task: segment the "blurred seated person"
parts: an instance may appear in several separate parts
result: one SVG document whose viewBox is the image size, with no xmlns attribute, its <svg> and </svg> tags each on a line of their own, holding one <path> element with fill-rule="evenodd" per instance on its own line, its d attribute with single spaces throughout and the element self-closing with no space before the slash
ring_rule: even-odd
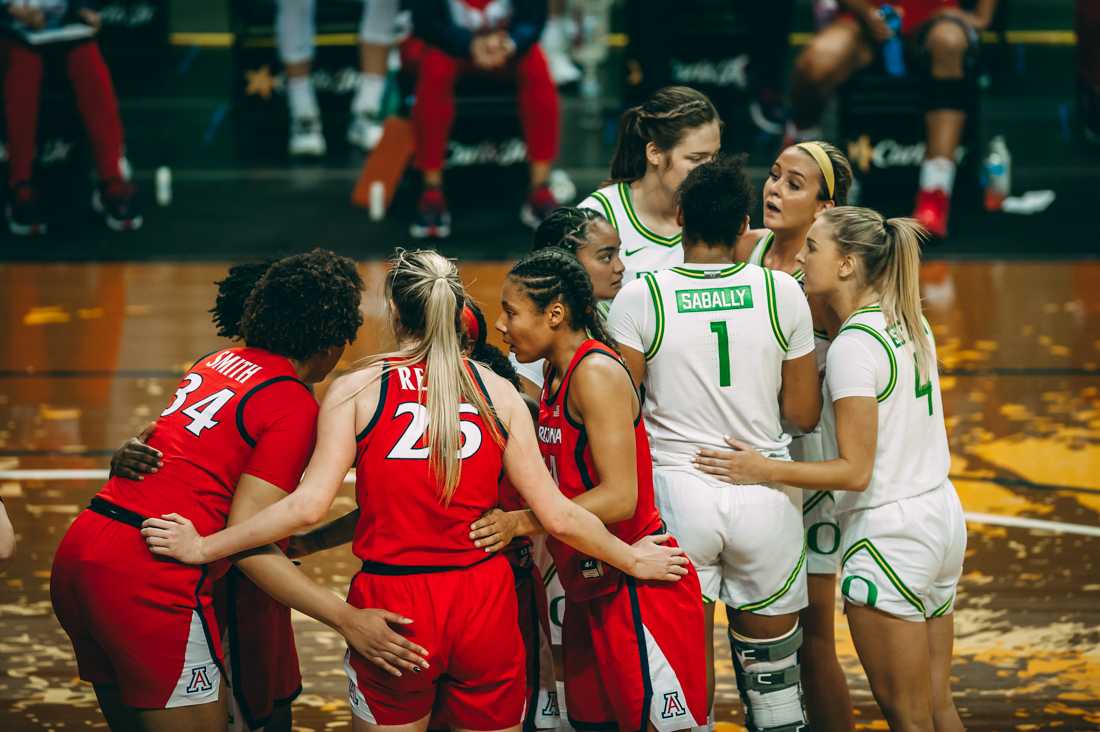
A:
<svg viewBox="0 0 1100 732">
<path fill-rule="evenodd" d="M 791 119 L 786 133 L 790 143 L 821 137 L 820 120 L 826 104 L 837 88 L 855 72 L 875 61 L 878 47 L 894 35 L 879 6 L 891 5 L 901 17 L 901 36 L 912 52 L 907 58 L 909 73 L 921 75 L 925 80 L 926 150 L 913 217 L 938 237 L 946 236 L 950 201 L 955 175 L 955 155 L 965 123 L 967 106 L 976 89 L 974 62 L 980 32 L 991 23 L 997 0 L 978 0 L 972 12 L 962 10 L 956 0 L 839 0 L 840 13 L 818 32 L 796 61 L 791 88 Z"/>
<path fill-rule="evenodd" d="M 275 23 L 278 52 L 285 69 L 287 97 L 290 117 L 289 153 L 293 156 L 323 156 L 326 150 L 319 109 L 311 77 L 314 51 L 316 0 L 278 0 Z M 360 70 L 351 104 L 351 117 L 347 132 L 347 142 L 365 151 L 373 149 L 382 134 L 381 112 L 387 74 L 389 49 L 400 39 L 399 0 L 364 0 L 358 35 Z"/>
<path fill-rule="evenodd" d="M 56 57 L 62 64 L 71 83 L 77 106 L 90 140 L 98 178 L 91 204 L 112 230 L 122 231 L 140 228 L 143 220 L 136 201 L 135 190 L 122 173 L 123 132 L 118 103 L 109 72 L 94 37 L 100 26 L 99 3 L 88 0 L 0 0 L 0 24 L 7 33 L 0 50 L 6 63 L 3 89 L 9 162 L 9 187 L 6 213 L 9 229 L 15 235 L 34 235 L 47 233 L 47 219 L 32 178 L 35 157 L 39 107 L 47 57 Z"/>
<path fill-rule="evenodd" d="M 560 120 L 558 94 L 544 55 L 537 42 L 546 22 L 547 0 L 411 0 L 414 39 L 407 47 L 406 59 L 416 67 L 418 76 L 412 113 L 416 142 L 416 167 L 422 174 L 424 187 L 410 234 L 416 238 L 446 238 L 450 231 L 450 217 L 442 190 L 443 164 L 455 111 L 454 85 L 459 76 L 473 73 L 490 74 L 516 81 L 518 93 L 518 107 L 530 165 L 530 190 L 520 213 L 523 221 L 534 228 L 558 205 L 548 185 L 552 163 L 558 152 Z"/>
</svg>

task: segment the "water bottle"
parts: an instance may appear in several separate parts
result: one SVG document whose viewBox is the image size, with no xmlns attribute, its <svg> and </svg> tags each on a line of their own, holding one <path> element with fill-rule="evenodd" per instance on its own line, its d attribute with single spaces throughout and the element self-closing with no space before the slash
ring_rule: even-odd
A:
<svg viewBox="0 0 1100 732">
<path fill-rule="evenodd" d="M 983 170 L 982 177 L 985 190 L 984 203 L 987 211 L 1001 211 L 1005 199 L 1011 194 L 1011 156 L 1003 136 L 998 134 L 990 141 L 988 153 L 983 164 Z"/>
<path fill-rule="evenodd" d="M 892 36 L 882 44 L 882 54 L 886 72 L 889 76 L 896 77 L 905 76 L 906 70 L 903 44 L 901 38 L 901 28 L 902 24 L 901 17 L 896 8 L 888 4 L 884 4 L 879 9 L 880 16 L 892 32 Z"/>
</svg>

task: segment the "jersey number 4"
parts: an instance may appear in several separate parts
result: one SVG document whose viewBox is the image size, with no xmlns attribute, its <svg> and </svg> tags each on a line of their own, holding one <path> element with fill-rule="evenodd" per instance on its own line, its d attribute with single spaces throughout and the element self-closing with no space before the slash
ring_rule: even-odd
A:
<svg viewBox="0 0 1100 732">
<path fill-rule="evenodd" d="M 196 401 L 183 409 L 182 414 L 191 417 L 191 422 L 185 426 L 187 430 L 196 436 L 200 436 L 203 430 L 216 426 L 219 422 L 214 418 L 221 409 L 235 396 L 235 392 L 228 388 L 224 388 L 214 393 Z M 185 382 L 176 390 L 174 399 L 167 409 L 162 412 L 161 416 L 168 416 L 179 410 L 184 404 L 189 396 L 201 387 L 203 380 L 200 374 L 191 373 L 186 375 Z"/>
<path fill-rule="evenodd" d="M 428 411 L 425 405 L 415 402 L 402 402 L 396 409 L 393 415 L 412 414 L 412 419 L 398 440 L 391 449 L 387 457 L 391 459 L 420 460 L 429 460 L 430 450 L 427 445 L 423 445 L 428 427 Z M 463 460 L 470 458 L 477 452 L 484 440 L 480 427 L 474 422 L 460 420 L 461 444 L 458 457 Z M 468 404 L 460 404 L 460 414 L 478 414 L 476 407 Z"/>
</svg>

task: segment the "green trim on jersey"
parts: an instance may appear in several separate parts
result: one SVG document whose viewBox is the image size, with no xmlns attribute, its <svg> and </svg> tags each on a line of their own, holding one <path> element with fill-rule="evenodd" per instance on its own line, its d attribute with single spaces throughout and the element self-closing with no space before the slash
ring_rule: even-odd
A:
<svg viewBox="0 0 1100 732">
<path fill-rule="evenodd" d="M 543 583 L 545 587 L 549 587 L 550 584 L 554 577 L 556 576 L 557 572 L 556 566 L 551 564 L 545 576 L 543 576 Z"/>
<path fill-rule="evenodd" d="M 842 330 L 852 319 L 858 315 L 877 312 L 882 312 L 881 307 L 877 304 L 872 305 L 859 308 L 850 314 L 841 325 Z"/>
<path fill-rule="evenodd" d="M 615 230 L 619 231 L 619 226 L 610 201 L 602 191 L 597 190 L 591 194 L 601 205 L 605 217 Z"/>
<path fill-rule="evenodd" d="M 954 592 L 948 599 L 947 601 L 933 611 L 930 617 L 940 617 L 946 614 L 951 607 L 955 598 Z"/>
<path fill-rule="evenodd" d="M 803 515 L 807 514 L 815 508 L 816 506 L 827 498 L 835 501 L 830 491 L 823 490 L 815 492 L 813 496 L 807 501 L 804 504 L 802 511 Z"/>
<path fill-rule="evenodd" d="M 766 255 L 770 250 L 774 243 L 775 237 L 774 233 L 770 229 L 769 232 L 757 240 L 752 251 L 749 256 L 748 263 L 754 264 L 762 267 L 766 267 L 765 262 Z M 804 272 L 800 269 L 796 269 L 791 275 L 798 283 L 803 283 L 805 278 Z"/>
<path fill-rule="evenodd" d="M 753 603 L 746 604 L 738 607 L 737 610 L 747 612 L 757 612 L 773 604 L 789 591 L 797 578 L 805 562 L 807 554 L 807 547 L 804 539 L 802 551 L 799 558 L 794 568 L 780 589 L 766 599 Z"/>
<path fill-rule="evenodd" d="M 746 262 L 740 262 L 721 270 L 702 270 L 694 269 L 684 266 L 680 266 L 669 268 L 674 272 L 679 275 L 696 279 L 717 279 L 731 276 L 741 271 L 746 266 Z"/>
<path fill-rule="evenodd" d="M 769 318 L 773 332 L 780 347 L 786 353 L 789 349 L 789 342 L 782 332 L 781 329 L 778 315 L 774 281 L 774 276 L 771 270 L 763 268 L 767 300 L 769 314 Z"/>
<path fill-rule="evenodd" d="M 814 337 L 826 341 L 831 341 L 828 335 L 827 331 L 814 329 L 813 332 Z"/>
<path fill-rule="evenodd" d="M 876 339 L 884 348 L 888 357 L 890 370 L 890 375 L 889 380 L 885 388 L 876 398 L 878 402 L 883 402 L 890 396 L 896 385 L 897 380 L 898 370 L 896 359 L 893 350 L 882 335 L 875 329 L 868 325 L 860 323 L 856 323 L 842 327 L 840 332 L 856 330 L 867 333 Z"/>
<path fill-rule="evenodd" d="M 866 550 L 875 562 L 883 571 L 894 586 L 904 598 L 920 612 L 922 616 L 926 615 L 925 608 L 922 601 L 909 589 L 879 551 L 869 539 L 864 538 L 852 545 L 844 555 L 841 563 L 842 567 L 855 553 L 861 550 Z"/>
<path fill-rule="evenodd" d="M 618 185 L 620 197 L 629 220 L 636 232 L 653 243 L 666 247 L 672 247 L 682 244 L 682 232 L 672 237 L 662 237 L 651 231 L 641 222 L 633 208 L 629 184 L 621 181 Z"/>
<path fill-rule="evenodd" d="M 653 341 L 643 354 L 646 361 L 651 360 L 657 353 L 663 340 L 665 328 L 665 315 L 663 301 L 659 286 L 653 273 L 645 273 L 644 277 L 654 305 L 655 321 L 655 329 Z"/>
</svg>

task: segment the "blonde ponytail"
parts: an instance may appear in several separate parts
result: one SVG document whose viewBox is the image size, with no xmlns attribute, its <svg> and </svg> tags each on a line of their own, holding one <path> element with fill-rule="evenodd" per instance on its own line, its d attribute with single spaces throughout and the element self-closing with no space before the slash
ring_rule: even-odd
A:
<svg viewBox="0 0 1100 732">
<path fill-rule="evenodd" d="M 879 289 L 881 296 L 881 307 L 889 322 L 901 323 L 914 345 L 921 373 L 926 377 L 934 366 L 931 362 L 932 347 L 930 338 L 925 328 L 920 299 L 919 282 L 921 244 L 927 233 L 914 218 L 891 218 L 884 222 L 887 253 Z"/>
<path fill-rule="evenodd" d="M 475 367 L 466 361 L 462 352 L 459 332 L 466 295 L 453 262 L 432 250 L 405 251 L 398 249 L 393 260 L 387 288 L 403 332 L 415 339 L 414 344 L 398 351 L 370 357 L 358 366 L 363 369 L 384 360 L 383 373 L 422 362 L 426 363 L 426 401 L 428 420 L 429 465 L 434 476 L 442 483 L 441 500 L 445 505 L 450 503 L 461 477 L 461 444 L 460 405 L 465 402 L 474 406 L 496 444 L 503 445 L 504 440 L 495 415 L 471 371 Z"/>
<path fill-rule="evenodd" d="M 923 241 L 927 240 L 928 232 L 913 218 L 886 218 L 872 209 L 849 206 L 838 206 L 822 212 L 821 217 L 830 227 L 841 253 L 854 255 L 861 261 L 864 284 L 878 292 L 882 311 L 889 326 L 900 325 L 913 343 L 921 373 L 927 375 L 936 366 L 931 361 L 932 351 L 931 338 L 925 327 L 921 306 L 919 288 L 920 252 Z"/>
</svg>

